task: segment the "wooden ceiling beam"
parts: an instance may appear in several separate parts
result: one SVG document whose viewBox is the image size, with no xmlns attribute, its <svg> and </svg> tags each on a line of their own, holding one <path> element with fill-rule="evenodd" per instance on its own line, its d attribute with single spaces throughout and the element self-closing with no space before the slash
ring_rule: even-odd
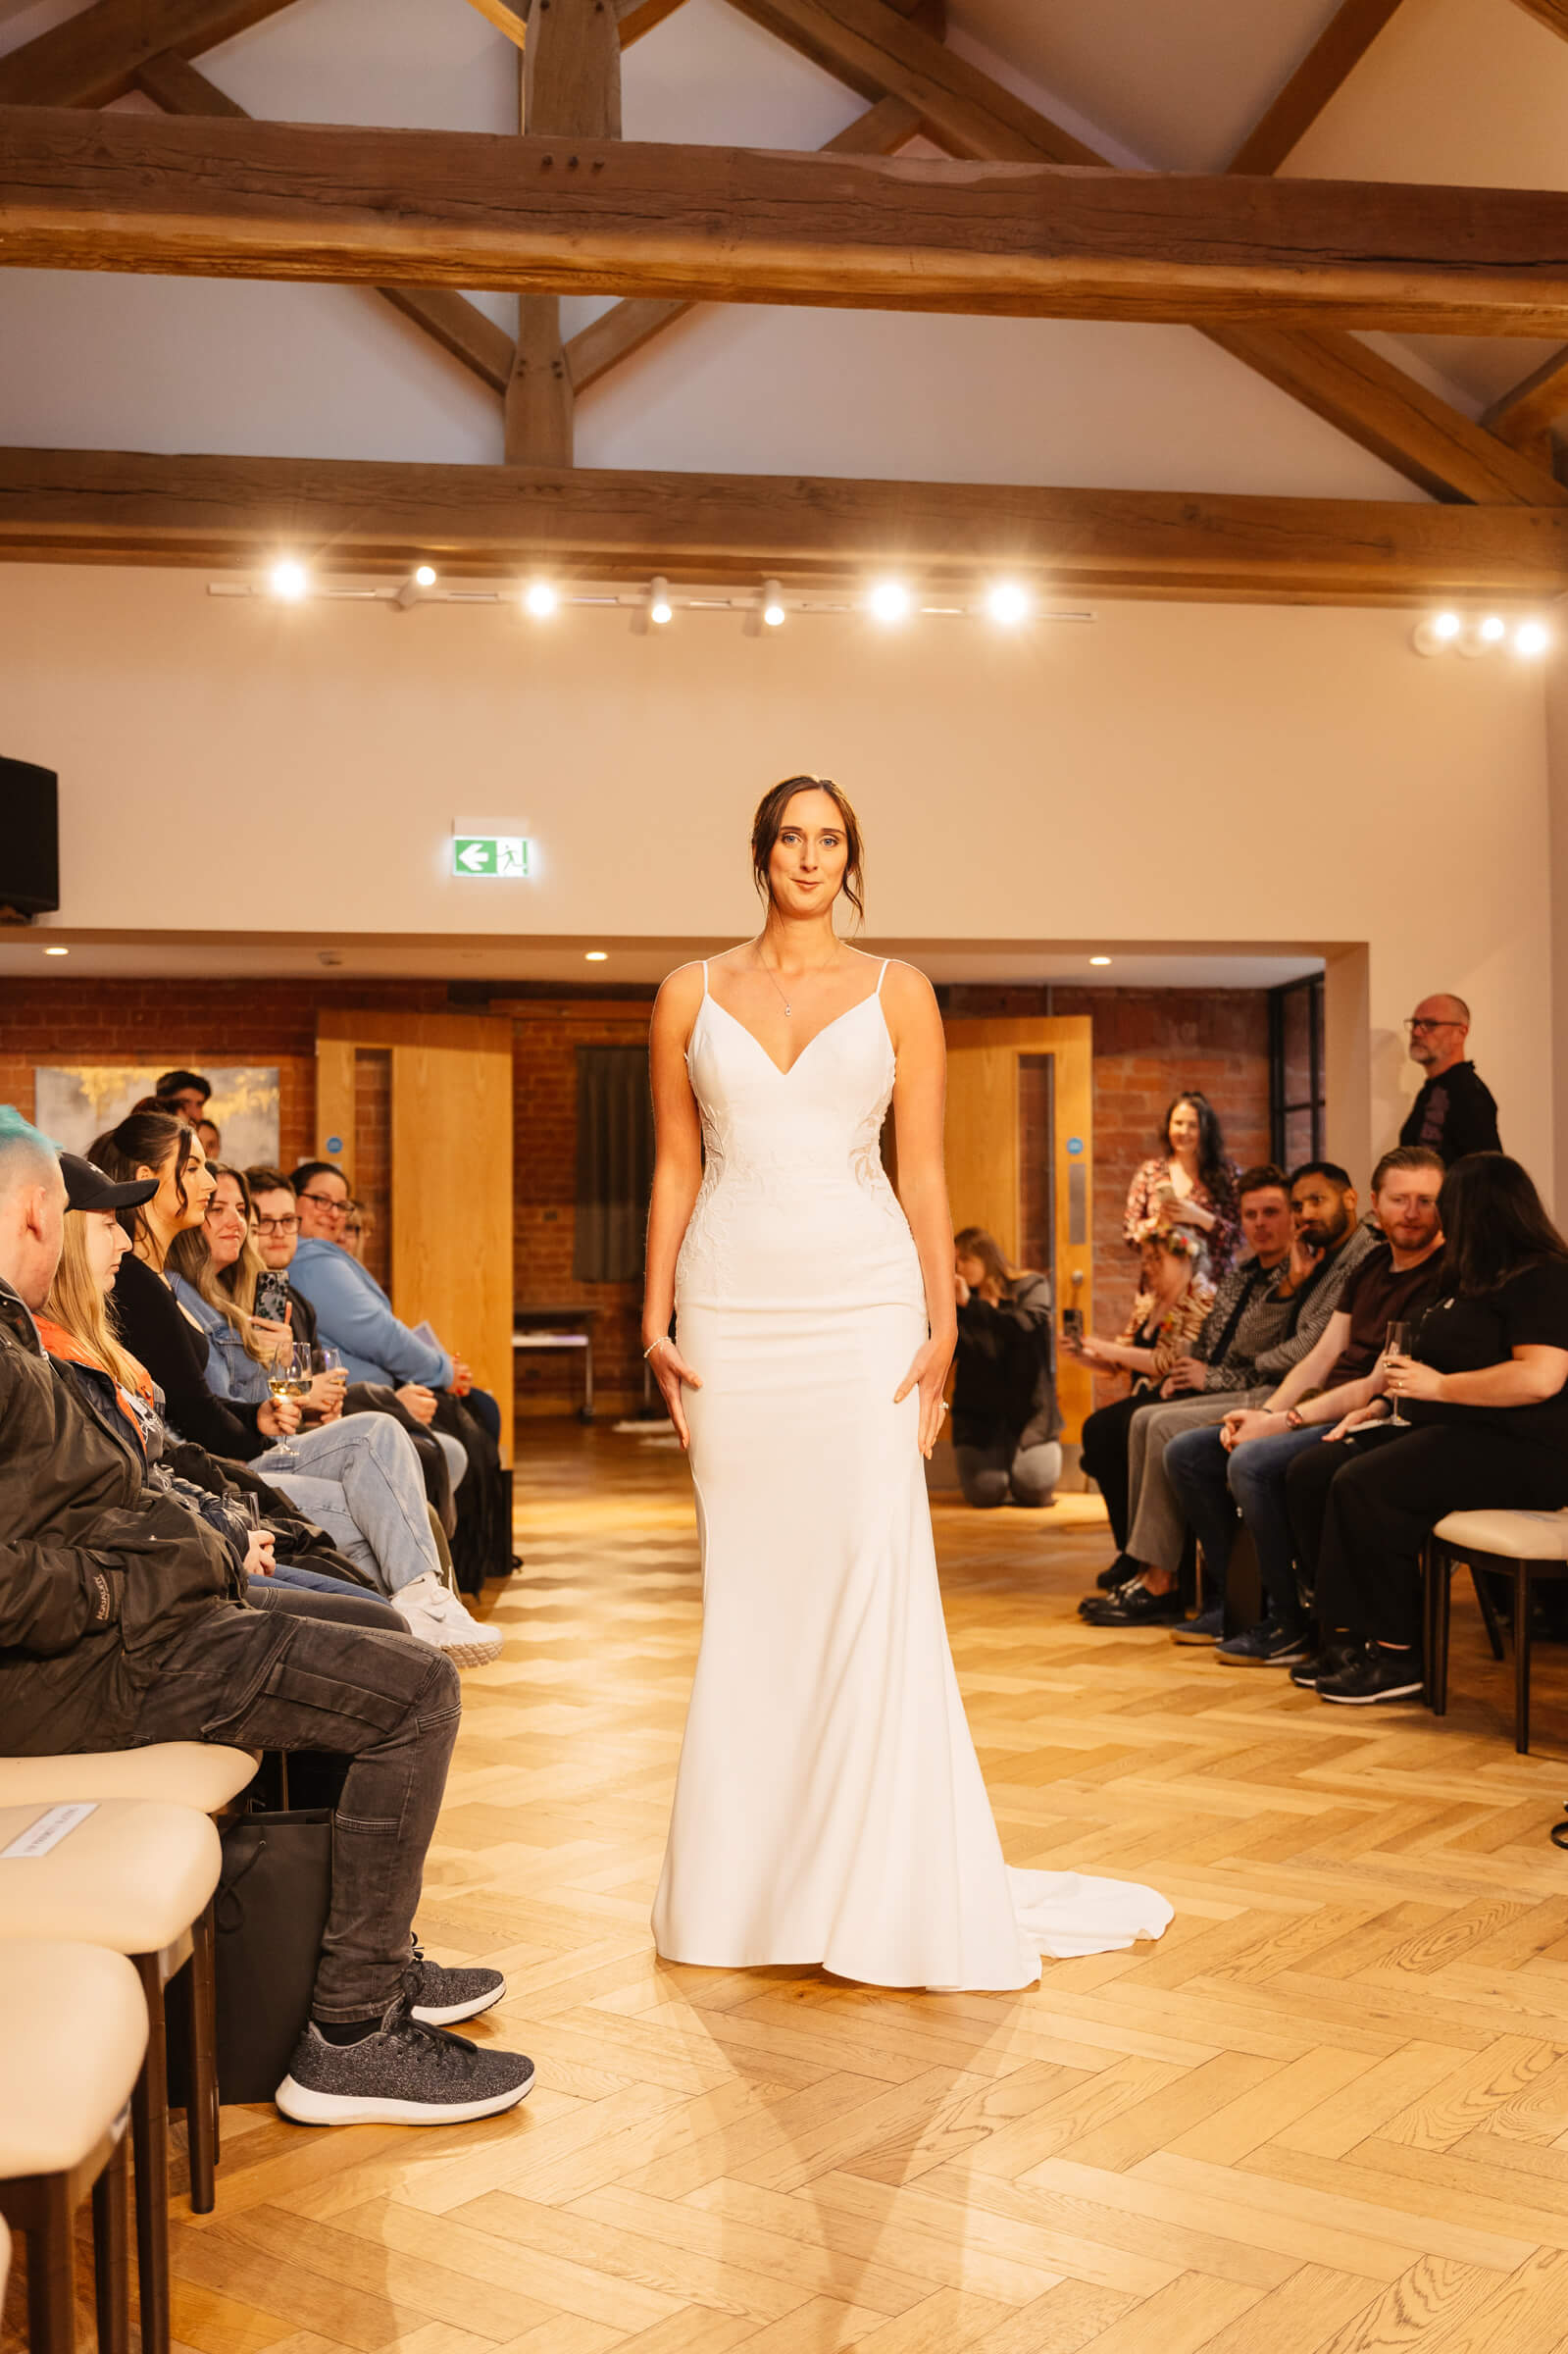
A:
<svg viewBox="0 0 1568 2354">
<path fill-rule="evenodd" d="M 1130 173 L 589 140 L 16 108 L 0 111 L 0 261 L 9 266 L 654 295 L 676 298 L 1204 324 L 1357 324 L 1409 332 L 1538 333 L 1568 326 L 1568 193 Z"/>
<path fill-rule="evenodd" d="M 1436 497 L 1554 504 L 1563 494 L 1537 452 L 1514 450 L 1350 335 L 1324 330 L 1282 331 L 1254 323 L 1231 330 L 1204 328 L 1212 340 Z M 947 72 L 943 52 L 905 42 L 879 0 L 766 0 L 778 36 L 861 88 L 867 86 L 866 35 L 880 31 L 883 51 L 897 45 L 907 71 L 919 66 L 928 83 Z M 952 98 L 970 110 L 955 125 L 951 114 L 926 120 L 928 134 L 951 152 L 985 157 L 1020 154 L 1104 166 L 1107 160 L 977 69 L 968 68 Z M 765 0 L 732 0 L 754 17 Z"/>
<path fill-rule="evenodd" d="M 126 94 L 134 86 L 140 66 L 167 52 L 187 60 L 237 35 L 290 5 L 292 0 L 92 0 L 92 4 L 0 59 L 0 105 L 102 107 Z"/>
<path fill-rule="evenodd" d="M 1414 604 L 1437 596 L 1538 599 L 1568 588 L 1568 511 L 1553 510 L 974 485 L 15 449 L 0 450 L 0 559 L 252 568 L 286 550 L 327 572 L 385 570 L 429 559 L 450 575 L 492 578 L 523 566 L 550 565 L 562 578 L 723 582 L 774 576 L 798 586 L 860 583 L 873 568 L 902 566 L 929 587 L 975 586 L 1003 566 L 1030 577 L 1042 593 Z"/>
<path fill-rule="evenodd" d="M 1545 27 L 1560 37 L 1568 39 L 1568 0 L 1516 0 L 1516 4 Z"/>
<path fill-rule="evenodd" d="M 613 0 L 613 12 L 621 48 L 628 48 L 683 6 L 683 0 Z M 521 50 L 526 52 L 529 0 L 470 0 L 471 5 Z"/>
<path fill-rule="evenodd" d="M 1402 0 L 1341 0 L 1340 7 L 1226 168 L 1233 174 L 1270 175 L 1285 161 L 1398 10 Z"/>
<path fill-rule="evenodd" d="M 1548 436 L 1556 419 L 1568 413 L 1568 346 L 1554 353 L 1491 405 L 1481 421 L 1488 430 L 1521 450 L 1538 445 L 1542 436 Z"/>
<path fill-rule="evenodd" d="M 446 288 L 382 286 L 373 290 L 494 390 L 505 392 L 515 363 L 513 339 L 465 294 Z M 168 113 L 249 120 L 248 113 L 188 61 L 172 51 L 144 61 L 137 71 L 135 85 Z"/>
<path fill-rule="evenodd" d="M 580 392 L 602 378 L 653 338 L 699 306 L 683 300 L 623 299 L 567 341 L 566 354 L 574 390 Z M 848 154 L 889 154 L 908 141 L 921 127 L 918 112 L 900 99 L 883 98 L 828 142 L 822 152 Z"/>
</svg>

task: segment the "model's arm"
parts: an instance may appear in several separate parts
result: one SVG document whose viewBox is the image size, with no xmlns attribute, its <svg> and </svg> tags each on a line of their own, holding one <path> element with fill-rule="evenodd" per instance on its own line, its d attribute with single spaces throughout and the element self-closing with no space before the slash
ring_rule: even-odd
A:
<svg viewBox="0 0 1568 2354">
<path fill-rule="evenodd" d="M 956 1302 L 953 1272 L 953 1235 L 943 1161 L 943 1116 L 945 1090 L 945 1047 L 939 1011 L 930 982 L 912 966 L 890 963 L 883 991 L 885 1012 L 897 1062 L 892 1100 L 897 1152 L 898 1194 L 916 1243 L 926 1294 L 930 1338 L 916 1353 L 893 1401 L 899 1403 L 918 1385 L 921 1395 L 919 1445 L 928 1458 L 939 1433 L 941 1395 L 956 1344 Z"/>
<path fill-rule="evenodd" d="M 650 1027 L 650 1076 L 655 1127 L 655 1154 L 646 1247 L 642 1342 L 683 1449 L 690 1443 L 682 1395 L 683 1384 L 702 1385 L 667 1336 L 673 1312 L 676 1263 L 701 1182 L 702 1166 L 700 1123 L 683 1055 L 702 997 L 701 966 L 691 964 L 667 977 L 656 999 Z"/>
</svg>

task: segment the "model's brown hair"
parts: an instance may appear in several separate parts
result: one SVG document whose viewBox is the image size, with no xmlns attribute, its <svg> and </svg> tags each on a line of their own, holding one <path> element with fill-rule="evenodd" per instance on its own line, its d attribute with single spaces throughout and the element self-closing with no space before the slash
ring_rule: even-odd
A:
<svg viewBox="0 0 1568 2354">
<path fill-rule="evenodd" d="M 840 890 L 860 920 L 864 920 L 863 844 L 858 819 L 845 793 L 833 780 L 809 775 L 798 775 L 779 782 L 763 797 L 754 816 L 751 844 L 755 885 L 766 903 L 772 902 L 768 864 L 783 826 L 788 802 L 797 792 L 822 791 L 833 800 L 840 816 L 848 853 Z"/>
</svg>

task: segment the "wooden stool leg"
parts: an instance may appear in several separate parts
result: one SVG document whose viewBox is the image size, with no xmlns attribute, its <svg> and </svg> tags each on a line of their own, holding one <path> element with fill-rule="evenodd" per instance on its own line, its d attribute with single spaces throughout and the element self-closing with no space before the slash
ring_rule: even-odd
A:
<svg viewBox="0 0 1568 2354">
<path fill-rule="evenodd" d="M 73 2354 L 75 2324 L 74 2239 L 73 2217 L 64 2175 L 40 2179 L 34 2215 L 26 2233 L 28 2330 L 30 2354 Z"/>
<path fill-rule="evenodd" d="M 1429 1672 L 1434 1715 L 1445 1716 L 1446 1708 L 1451 1616 L 1451 1581 L 1453 1565 L 1451 1559 L 1442 1547 L 1436 1545 L 1432 1549 L 1433 1573 L 1435 1584 L 1433 1599 L 1433 1656 Z"/>
<path fill-rule="evenodd" d="M 167 2098 L 167 2063 L 163 1983 L 157 1955 L 133 1956 L 147 2003 L 149 2030 L 147 2051 L 131 2096 L 136 2228 L 142 2354 L 169 2354 L 171 2333 L 170 2317 L 168 2213 L 169 2143 Z"/>
<path fill-rule="evenodd" d="M 215 2204 L 214 2172 L 217 2160 L 217 2115 L 215 1939 L 213 1908 L 210 1903 L 192 1925 L 192 1950 L 189 1962 L 189 1999 L 187 2009 L 186 2102 L 191 2206 L 196 2213 L 211 2213 Z"/>
<path fill-rule="evenodd" d="M 98 2354 L 129 2354 L 128 2307 L 129 2277 L 128 2251 L 129 2212 L 128 2136 L 122 2131 L 113 2154 L 94 2186 L 92 2196 Z"/>
<path fill-rule="evenodd" d="M 1518 1753 L 1528 1753 L 1530 1743 L 1531 1590 L 1528 1562 L 1519 1561 L 1514 1564 L 1514 1622 L 1516 1708 L 1515 1748 Z"/>
</svg>

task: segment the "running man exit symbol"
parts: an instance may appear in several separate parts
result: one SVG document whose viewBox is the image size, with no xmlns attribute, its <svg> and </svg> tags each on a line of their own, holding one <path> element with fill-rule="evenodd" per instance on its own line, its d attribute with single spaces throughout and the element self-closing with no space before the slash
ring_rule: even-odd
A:
<svg viewBox="0 0 1568 2354">
<path fill-rule="evenodd" d="M 523 879 L 529 876 L 531 844 L 527 838 L 509 837 L 454 837 L 452 848 L 452 870 L 456 875 Z"/>
</svg>

